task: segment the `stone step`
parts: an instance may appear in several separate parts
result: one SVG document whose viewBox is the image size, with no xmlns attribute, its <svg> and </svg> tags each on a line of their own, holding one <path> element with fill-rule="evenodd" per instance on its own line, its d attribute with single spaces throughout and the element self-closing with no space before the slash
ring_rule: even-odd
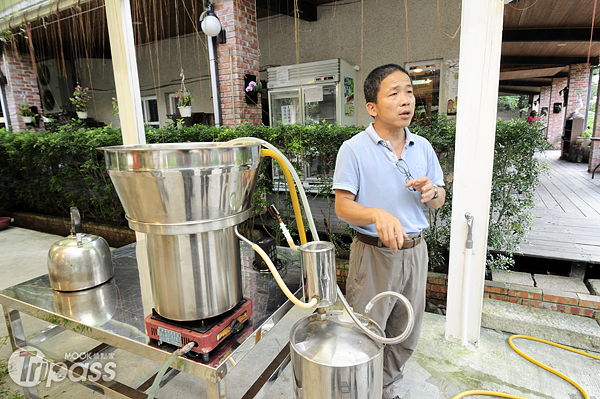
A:
<svg viewBox="0 0 600 399">
<path fill-rule="evenodd" d="M 490 299 L 484 299 L 481 323 L 482 327 L 517 334 L 527 335 L 585 350 L 600 352 L 600 326 L 597 320 L 589 318 L 532 307 L 524 306 L 508 302 Z"/>
</svg>

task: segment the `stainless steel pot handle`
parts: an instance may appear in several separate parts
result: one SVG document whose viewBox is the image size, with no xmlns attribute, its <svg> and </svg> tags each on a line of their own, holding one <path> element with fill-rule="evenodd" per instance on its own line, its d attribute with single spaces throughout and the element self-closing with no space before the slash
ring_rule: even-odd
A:
<svg viewBox="0 0 600 399">
<path fill-rule="evenodd" d="M 382 292 L 371 299 L 365 308 L 365 310 L 360 320 L 357 317 L 345 299 L 338 285 L 337 289 L 339 297 L 351 318 L 364 333 L 378 342 L 391 345 L 400 343 L 407 339 L 411 332 L 414 326 L 414 314 L 412 306 L 406 297 L 398 293 L 391 291 Z M 370 322 L 369 313 L 375 302 L 385 296 L 393 296 L 402 301 L 407 309 L 408 322 L 405 331 L 397 337 L 389 338 L 382 337 L 374 333 L 367 328 L 368 323 Z"/>
<path fill-rule="evenodd" d="M 83 228 L 82 227 L 80 214 L 77 207 L 71 207 L 70 210 L 72 233 L 76 235 L 77 244 L 78 248 L 83 246 L 82 241 Z"/>
</svg>

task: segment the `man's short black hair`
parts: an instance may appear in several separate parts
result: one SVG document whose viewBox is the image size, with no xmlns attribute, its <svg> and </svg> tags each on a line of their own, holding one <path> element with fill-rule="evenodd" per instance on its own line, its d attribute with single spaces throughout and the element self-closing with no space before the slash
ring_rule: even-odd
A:
<svg viewBox="0 0 600 399">
<path fill-rule="evenodd" d="M 410 77 L 407 71 L 402 66 L 395 64 L 388 64 L 378 67 L 371 71 L 365 80 L 363 88 L 366 103 L 370 102 L 375 103 L 377 102 L 377 96 L 380 89 L 381 83 L 385 78 L 396 71 L 400 71 L 406 74 Z"/>
</svg>

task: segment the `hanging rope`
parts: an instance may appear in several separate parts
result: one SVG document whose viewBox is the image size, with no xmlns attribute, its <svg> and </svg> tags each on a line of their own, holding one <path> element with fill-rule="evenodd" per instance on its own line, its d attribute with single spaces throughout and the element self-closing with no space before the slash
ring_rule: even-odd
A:
<svg viewBox="0 0 600 399">
<path fill-rule="evenodd" d="M 530 8 L 534 6 L 540 0 L 536 0 L 536 2 L 526 7 L 522 8 L 516 8 L 516 7 L 509 3 L 508 5 L 512 8 L 518 11 L 522 11 Z"/>
<path fill-rule="evenodd" d="M 185 80 L 184 71 L 182 65 L 181 49 L 180 40 L 179 29 L 178 8 L 177 3 L 178 5 L 178 1 L 175 1 L 175 17 L 176 21 L 177 43 L 177 47 L 179 63 L 180 70 L 181 84 L 181 91 L 183 94 L 186 90 L 185 91 L 184 78 Z"/>
<path fill-rule="evenodd" d="M 412 58 L 410 52 L 410 38 L 409 34 L 408 17 L 408 0 L 404 1 L 405 14 L 405 18 L 406 36 L 406 41 L 407 49 L 406 58 L 407 62 L 411 62 Z"/>
</svg>

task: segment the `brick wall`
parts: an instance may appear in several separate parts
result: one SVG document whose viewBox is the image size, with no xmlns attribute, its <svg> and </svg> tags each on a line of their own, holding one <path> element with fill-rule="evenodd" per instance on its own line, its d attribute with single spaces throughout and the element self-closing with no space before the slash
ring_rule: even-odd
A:
<svg viewBox="0 0 600 399">
<path fill-rule="evenodd" d="M 427 292 L 426 296 L 428 301 L 436 305 L 446 305 L 447 295 L 447 275 L 440 273 L 429 272 L 428 275 L 426 288 Z"/>
<path fill-rule="evenodd" d="M 552 80 L 549 112 L 548 117 L 548 135 L 547 137 L 549 142 L 554 144 L 554 149 L 560 149 L 561 145 L 560 140 L 563 134 L 565 115 L 564 99 L 562 94 L 559 94 L 559 91 L 566 87 L 568 82 L 568 78 L 556 78 Z M 554 113 L 553 109 L 555 103 L 560 103 L 564 105 L 560 113 Z"/>
<path fill-rule="evenodd" d="M 552 111 L 551 96 L 552 90 L 552 86 L 545 86 L 540 88 L 539 105 L 539 113 L 540 117 L 542 108 L 547 107 L 547 112 L 545 117 L 541 117 L 543 118 L 541 122 L 547 127 L 544 133 L 546 138 L 548 137 L 548 118 Z"/>
<path fill-rule="evenodd" d="M 12 125 L 14 131 L 30 129 L 39 130 L 43 129 L 43 122 L 39 119 L 39 127 L 25 125 L 18 111 L 18 104 L 25 103 L 38 108 L 38 113 L 42 111 L 38 85 L 36 76 L 32 66 L 30 55 L 11 52 L 5 52 L 0 60 L 0 68 L 7 79 L 7 84 L 5 87 L 6 101 L 6 105 L 11 127 Z"/>
<path fill-rule="evenodd" d="M 580 99 L 582 103 L 582 108 L 578 111 L 583 117 L 585 115 L 588 93 L 590 73 L 590 67 L 586 64 L 571 64 L 569 70 L 569 75 L 568 82 L 569 88 L 568 103 L 566 113 L 567 119 L 575 111 L 578 99 Z"/>
<path fill-rule="evenodd" d="M 527 306 L 540 308 L 581 316 L 594 318 L 600 322 L 600 296 L 558 291 L 492 281 L 486 281 L 484 289 L 484 298 L 506 301 Z"/>
<path fill-rule="evenodd" d="M 347 292 L 346 291 L 346 282 L 348 274 L 348 267 L 349 263 L 347 259 L 342 259 L 336 258 L 336 272 L 338 285 L 343 293 Z"/>
<path fill-rule="evenodd" d="M 589 159 L 588 170 L 591 173 L 595 167 L 600 163 L 600 142 L 596 141 L 597 142 L 592 142 L 591 147 Z M 598 130 L 594 129 L 594 137 L 600 137 Z M 600 167 L 596 171 L 597 174 L 600 170 Z M 599 118 L 598 112 L 595 118 Z"/>
<path fill-rule="evenodd" d="M 256 13 L 256 2 L 249 0 L 228 0 L 215 4 L 215 13 L 219 18 L 226 33 L 226 43 L 217 45 L 216 49 L 217 53 L 220 94 L 223 124 L 230 126 L 245 122 L 256 124 L 262 123 L 262 111 L 260 95 L 256 104 L 247 104 L 245 98 L 245 89 L 244 74 L 259 76 L 259 55 Z"/>
<path fill-rule="evenodd" d="M 557 291 L 500 282 L 486 280 L 484 288 L 484 298 L 488 298 L 528 306 L 593 318 L 600 324 L 600 296 Z M 436 305 L 446 305 L 447 297 L 447 274 L 429 272 L 426 287 L 426 293 L 427 301 Z M 338 259 L 337 272 L 339 285 L 345 287 L 347 272 L 347 262 L 342 262 Z"/>
<path fill-rule="evenodd" d="M 13 225 L 20 227 L 47 233 L 66 237 L 70 234 L 71 224 L 70 218 L 62 218 L 36 214 L 23 212 L 15 212 L 12 216 L 14 220 Z M 84 233 L 100 236 L 105 239 L 110 246 L 116 248 L 135 242 L 136 240 L 135 232 L 127 227 L 118 227 L 102 224 L 82 221 L 82 226 Z"/>
</svg>

